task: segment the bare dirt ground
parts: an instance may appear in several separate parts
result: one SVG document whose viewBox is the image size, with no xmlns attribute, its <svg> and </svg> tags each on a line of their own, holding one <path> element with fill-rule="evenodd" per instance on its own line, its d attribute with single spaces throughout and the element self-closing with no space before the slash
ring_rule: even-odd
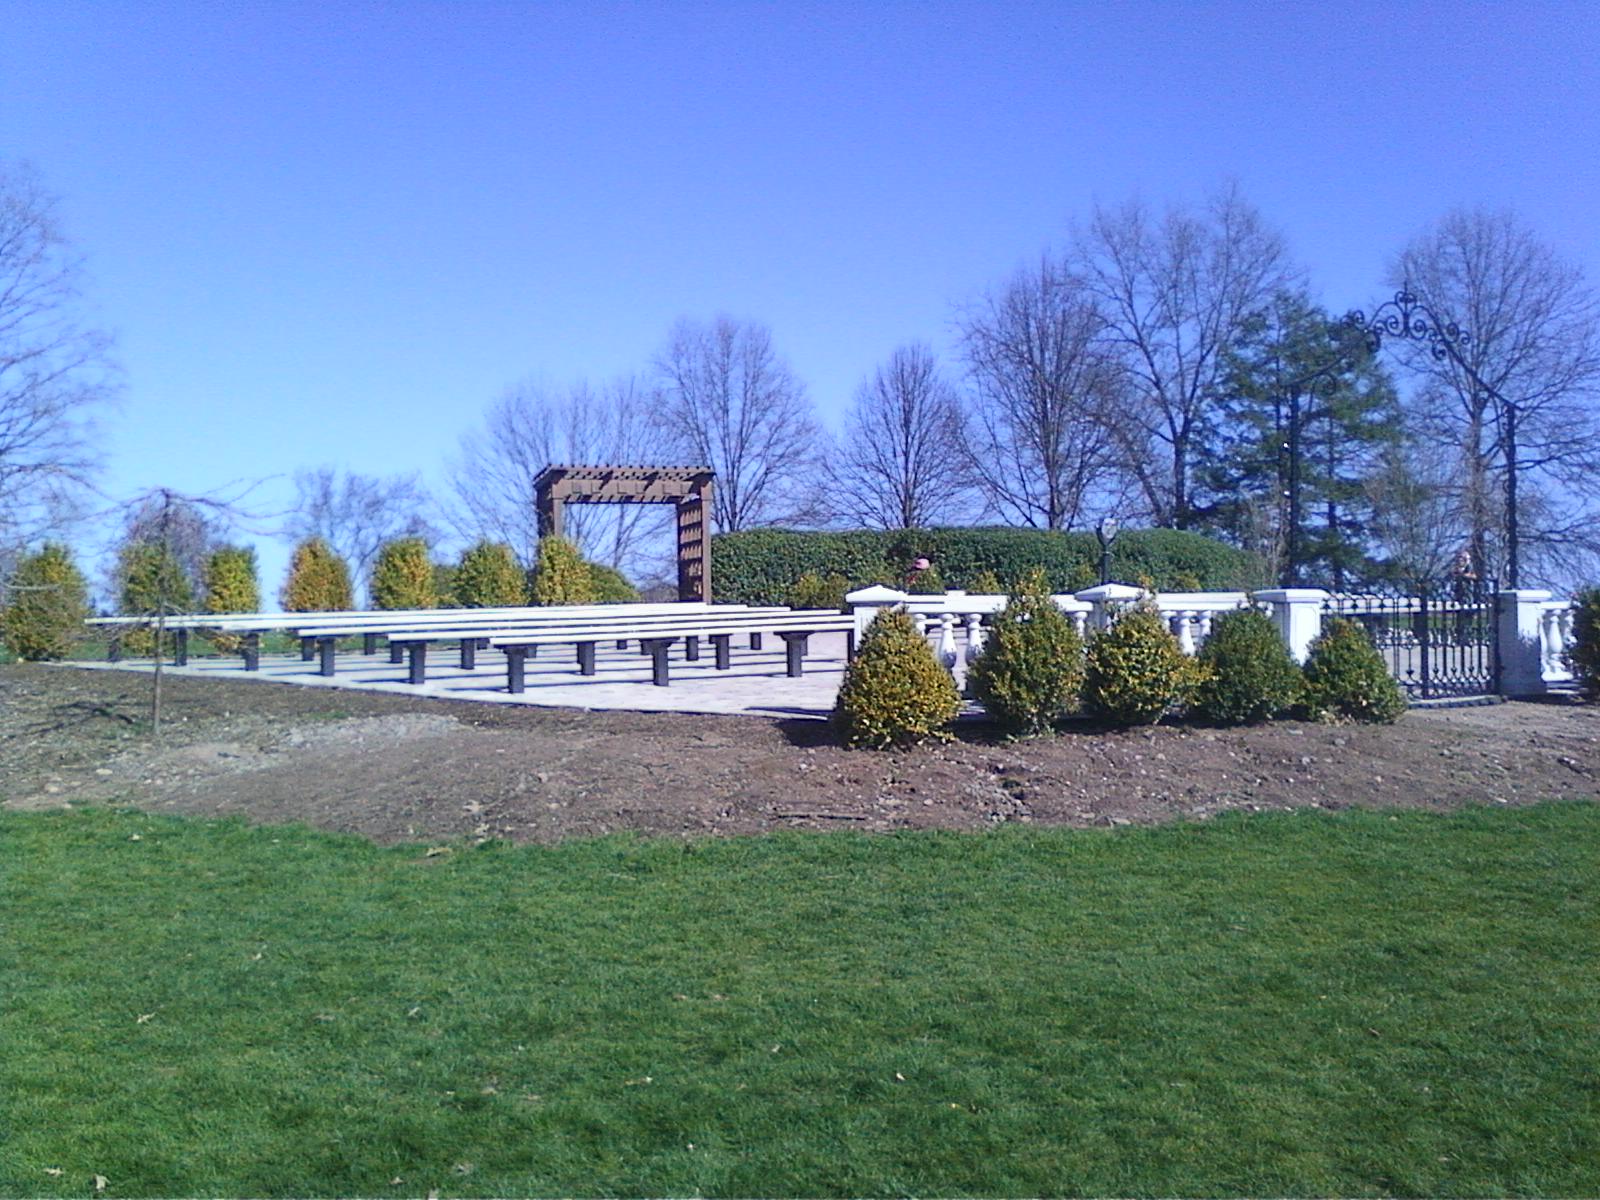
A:
<svg viewBox="0 0 1600 1200">
<path fill-rule="evenodd" d="M 98 804 L 198 815 L 236 814 L 263 823 L 299 821 L 384 842 L 490 838 L 541 842 L 624 830 L 673 835 L 740 835 L 785 828 L 980 828 L 1005 821 L 1076 825 L 1115 825 L 1208 817 L 1224 810 L 1365 806 L 1438 807 L 1597 798 L 1600 787 L 1600 706 L 1553 702 L 1411 712 L 1390 728 L 1289 723 L 1238 730 L 1179 725 L 1123 732 L 1076 725 L 1053 739 L 1005 744 L 979 725 L 964 727 L 956 741 L 893 753 L 844 751 L 821 722 L 526 708 L 173 676 L 165 679 L 163 738 L 149 737 L 149 677 L 62 667 L 0 666 L 0 803 L 19 810 Z"/>
</svg>

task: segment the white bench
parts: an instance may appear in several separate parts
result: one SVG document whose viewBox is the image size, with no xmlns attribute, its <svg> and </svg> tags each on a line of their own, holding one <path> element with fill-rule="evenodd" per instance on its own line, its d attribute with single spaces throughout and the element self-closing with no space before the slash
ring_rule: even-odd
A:
<svg viewBox="0 0 1600 1200">
<path fill-rule="evenodd" d="M 525 659 L 543 645 L 574 645 L 579 675 L 595 675 L 595 649 L 600 641 L 622 640 L 637 641 L 652 660 L 652 681 L 658 686 L 670 686 L 668 651 L 678 640 L 684 641 L 686 661 L 698 661 L 700 639 L 709 639 L 713 644 L 715 668 L 723 671 L 731 668 L 731 640 L 735 634 L 751 634 L 753 649 L 760 649 L 759 634 L 771 632 L 786 643 L 786 670 L 789 677 L 800 677 L 810 636 L 819 633 L 845 633 L 849 654 L 854 654 L 855 626 L 853 617 L 830 612 L 797 610 L 712 613 L 655 621 L 601 621 L 558 628 L 445 631 L 436 630 L 390 634 L 391 644 L 404 644 L 409 654 L 408 681 L 414 684 L 426 683 L 426 656 L 428 643 L 458 635 L 467 640 L 483 641 L 506 654 L 508 691 L 515 694 L 525 691 Z"/>
</svg>

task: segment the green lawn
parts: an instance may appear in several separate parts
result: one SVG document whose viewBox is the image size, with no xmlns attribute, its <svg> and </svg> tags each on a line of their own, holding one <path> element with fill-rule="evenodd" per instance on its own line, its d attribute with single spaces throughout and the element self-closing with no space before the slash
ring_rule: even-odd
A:
<svg viewBox="0 0 1600 1200">
<path fill-rule="evenodd" d="M 1273 815 L 1114 833 L 1010 828 L 986 835 L 794 836 L 689 843 L 608 839 L 544 848 L 389 849 L 301 830 L 183 821 L 110 811 L 0 816 L 0 1194 L 83 1195 L 104 1175 L 107 1195 L 418 1195 L 1241 1194 L 1597 1195 L 1600 1175 L 1600 805 L 1449 814 Z"/>
</svg>

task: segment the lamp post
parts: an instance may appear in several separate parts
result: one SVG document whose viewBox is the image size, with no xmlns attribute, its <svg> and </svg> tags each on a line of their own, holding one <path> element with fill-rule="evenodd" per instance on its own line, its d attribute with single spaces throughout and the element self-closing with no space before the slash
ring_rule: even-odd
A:
<svg viewBox="0 0 1600 1200">
<path fill-rule="evenodd" d="M 1112 546 L 1119 532 L 1120 524 L 1114 516 L 1106 516 L 1099 523 L 1096 532 L 1101 548 L 1100 571 L 1100 583 L 1104 585 L 1110 583 L 1110 567 Z"/>
<path fill-rule="evenodd" d="M 1362 334 L 1372 352 L 1377 352 L 1386 337 L 1422 343 L 1437 362 L 1449 361 L 1463 372 L 1474 387 L 1479 388 L 1495 402 L 1497 417 L 1503 422 L 1506 450 L 1505 502 L 1507 573 L 1510 588 L 1520 587 L 1519 519 L 1517 485 L 1518 463 L 1517 438 L 1518 405 L 1485 381 L 1463 356 L 1461 349 L 1471 341 L 1471 335 L 1453 322 L 1441 321 L 1429 305 L 1404 287 L 1392 299 L 1379 306 L 1369 318 L 1358 309 L 1345 316 L 1344 323 Z"/>
</svg>

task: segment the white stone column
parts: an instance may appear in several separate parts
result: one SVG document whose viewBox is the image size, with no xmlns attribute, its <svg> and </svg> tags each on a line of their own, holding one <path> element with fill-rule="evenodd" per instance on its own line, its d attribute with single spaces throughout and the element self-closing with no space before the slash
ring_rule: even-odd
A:
<svg viewBox="0 0 1600 1200">
<path fill-rule="evenodd" d="M 1271 605 L 1271 615 L 1289 651 L 1297 662 L 1305 663 L 1311 644 L 1322 631 L 1322 608 L 1329 594 L 1323 589 L 1270 589 L 1253 593 L 1254 600 Z"/>
<path fill-rule="evenodd" d="M 1075 599 L 1092 604 L 1094 608 L 1092 623 L 1096 629 L 1107 628 L 1118 609 L 1138 602 L 1149 594 L 1145 589 L 1125 584 L 1107 583 L 1075 593 Z"/>
<path fill-rule="evenodd" d="M 1509 696 L 1542 695 L 1547 689 L 1544 674 L 1544 647 L 1542 633 L 1545 602 L 1552 598 L 1549 590 L 1503 590 L 1498 593 L 1496 614 L 1501 668 L 1501 694 Z"/>
<path fill-rule="evenodd" d="M 874 585 L 848 594 L 845 599 L 855 620 L 858 647 L 868 627 L 881 611 L 907 602 L 910 598 L 906 593 L 880 585 Z"/>
</svg>

